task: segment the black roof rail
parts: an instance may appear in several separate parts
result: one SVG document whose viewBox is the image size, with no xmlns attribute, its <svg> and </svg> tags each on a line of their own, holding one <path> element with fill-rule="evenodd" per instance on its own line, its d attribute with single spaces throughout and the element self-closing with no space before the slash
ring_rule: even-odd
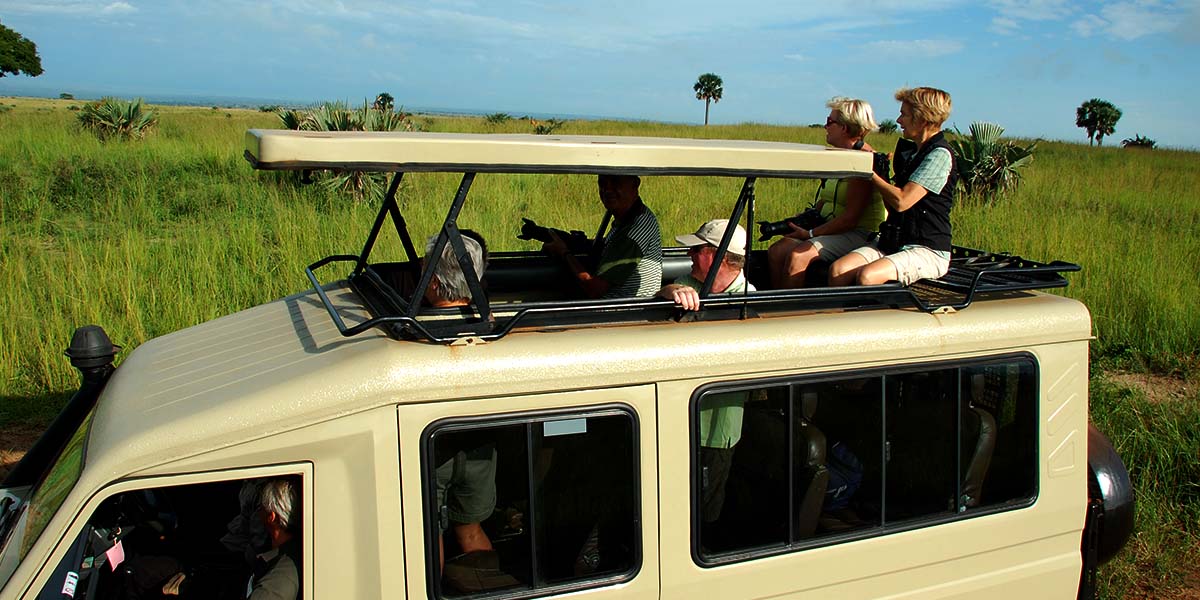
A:
<svg viewBox="0 0 1200 600">
<path fill-rule="evenodd" d="M 1081 270 L 1078 265 L 1060 261 L 1040 263 L 1018 256 L 953 246 L 949 272 L 939 279 L 918 281 L 907 287 L 892 282 L 884 285 L 767 290 L 738 294 L 711 294 L 713 272 L 702 285 L 702 311 L 686 314 L 670 301 L 656 298 L 587 300 L 522 301 L 508 304 L 490 302 L 465 253 L 456 220 L 476 174 L 465 172 L 433 247 L 437 256 L 448 243 L 454 250 L 472 294 L 469 306 L 452 309 L 435 309 L 421 304 L 433 273 L 433 264 L 427 260 L 422 266 L 395 197 L 403 171 L 395 174 L 360 255 L 332 255 L 309 265 L 305 272 L 341 335 L 351 337 L 377 327 L 396 338 L 424 340 L 435 343 L 451 343 L 466 339 L 497 340 L 519 326 L 546 327 L 674 320 L 742 319 L 764 312 L 828 309 L 914 308 L 928 312 L 966 309 L 979 295 L 1062 287 L 1068 285 L 1063 273 Z M 361 299 L 371 317 L 359 323 L 347 326 L 314 271 L 333 263 L 353 263 L 346 280 L 349 287 Z M 395 263 L 370 264 L 369 257 L 386 219 L 390 216 L 407 255 L 406 271 L 400 280 L 384 267 Z M 746 177 L 729 219 L 753 224 L 755 177 Z M 720 261 L 733 233 L 729 228 L 713 261 Z M 514 255 L 521 261 L 535 262 L 540 254 L 528 253 Z M 747 273 L 752 255 L 747 256 Z"/>
</svg>

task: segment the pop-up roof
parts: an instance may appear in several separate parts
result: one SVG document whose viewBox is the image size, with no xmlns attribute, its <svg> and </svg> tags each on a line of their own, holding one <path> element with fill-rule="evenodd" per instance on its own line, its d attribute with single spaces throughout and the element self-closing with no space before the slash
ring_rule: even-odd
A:
<svg viewBox="0 0 1200 600">
<path fill-rule="evenodd" d="M 410 132 L 317 132 L 258 129 L 247 131 L 245 157 L 257 170 L 344 170 L 396 172 L 360 255 L 332 255 L 308 266 L 307 275 L 341 333 L 349 337 L 378 326 L 397 338 L 414 337 L 444 343 L 466 338 L 497 339 L 520 326 L 554 327 L 663 320 L 684 316 L 670 301 L 644 298 L 589 300 L 519 298 L 495 310 L 483 283 L 475 277 L 456 222 L 477 173 L 611 174 L 721 176 L 745 179 L 728 218 L 751 229 L 754 222 L 754 189 L 757 178 L 866 178 L 872 174 L 872 153 L 778 142 L 603 136 L 552 136 L 509 134 L 461 134 Z M 876 286 L 766 290 L 736 294 L 712 294 L 713 270 L 700 292 L 702 307 L 687 318 L 712 319 L 746 318 L 755 314 L 809 309 L 914 307 L 926 311 L 964 308 L 982 294 L 1066 286 L 1062 272 L 1078 270 L 1078 265 L 1057 261 L 1045 265 L 1007 254 L 996 254 L 954 246 L 949 274 L 937 280 L 922 280 L 908 287 L 893 283 Z M 431 261 L 422 266 L 394 195 L 405 172 L 462 172 L 462 181 L 447 204 L 447 216 L 430 254 L 440 256 L 447 243 L 454 248 L 471 292 L 470 308 L 450 314 L 424 305 L 422 299 L 434 273 Z M 486 275 L 493 296 L 502 282 L 543 281 L 554 266 L 538 253 L 495 254 Z M 345 282 L 361 300 L 372 317 L 348 326 L 326 292 L 313 271 L 333 263 L 354 263 Z M 407 263 L 370 263 L 370 253 L 389 215 L 409 259 Z M 734 232 L 730 227 L 713 261 L 720 262 Z M 749 255 L 746 267 L 748 274 L 753 268 Z"/>
</svg>

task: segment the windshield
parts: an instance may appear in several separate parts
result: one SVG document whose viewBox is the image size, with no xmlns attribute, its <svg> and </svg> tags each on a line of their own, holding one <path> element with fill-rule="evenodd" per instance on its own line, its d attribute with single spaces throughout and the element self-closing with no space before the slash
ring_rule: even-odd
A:
<svg viewBox="0 0 1200 600">
<path fill-rule="evenodd" d="M 94 412 L 89 413 L 64 447 L 55 461 L 38 484 L 34 486 L 0 490 L 0 549 L 0 587 L 3 587 L 61 505 L 79 478 L 82 468 L 85 443 Z"/>
</svg>

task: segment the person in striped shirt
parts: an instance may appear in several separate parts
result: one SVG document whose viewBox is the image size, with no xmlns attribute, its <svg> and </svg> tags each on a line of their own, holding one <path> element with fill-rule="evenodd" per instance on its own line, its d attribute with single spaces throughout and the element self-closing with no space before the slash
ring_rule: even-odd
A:
<svg viewBox="0 0 1200 600">
<path fill-rule="evenodd" d="M 569 252 L 567 245 L 551 231 L 552 240 L 543 245 L 544 251 L 563 260 L 578 282 L 584 295 L 591 298 L 653 297 L 662 285 L 662 255 L 660 230 L 656 216 L 642 201 L 639 195 L 640 178 L 632 175 L 599 175 L 598 180 L 598 191 L 601 202 L 613 216 L 614 224 L 607 235 L 596 267 L 591 271 Z"/>
</svg>

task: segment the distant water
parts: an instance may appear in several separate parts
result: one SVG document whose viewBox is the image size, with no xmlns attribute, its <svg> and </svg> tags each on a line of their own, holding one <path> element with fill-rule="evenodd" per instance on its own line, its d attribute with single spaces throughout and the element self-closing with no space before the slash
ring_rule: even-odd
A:
<svg viewBox="0 0 1200 600">
<path fill-rule="evenodd" d="M 177 106 L 189 106 L 256 109 L 265 106 L 279 106 L 285 108 L 309 108 L 326 100 L 310 101 L 261 97 L 215 96 L 180 94 L 133 94 L 87 90 L 70 91 L 76 100 L 86 101 L 108 96 L 130 99 L 139 97 L 150 104 Z M 504 112 L 515 117 L 524 117 L 536 119 L 599 120 L 639 121 L 639 118 L 567 113 L 554 113 L 508 110 L 497 110 L 409 105 L 398 105 L 408 112 L 444 116 L 484 116 L 498 112 Z M 10 94 L 29 97 L 58 98 L 60 91 L 51 91 L 45 88 L 27 87 L 23 89 L 8 90 Z M 363 100 L 352 101 L 342 99 L 349 106 L 361 105 Z"/>
</svg>

